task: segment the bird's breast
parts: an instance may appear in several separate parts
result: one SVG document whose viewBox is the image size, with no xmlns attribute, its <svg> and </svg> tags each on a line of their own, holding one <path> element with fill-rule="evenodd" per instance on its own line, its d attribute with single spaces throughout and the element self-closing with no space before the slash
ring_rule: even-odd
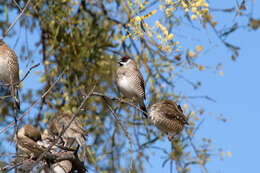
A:
<svg viewBox="0 0 260 173">
<path fill-rule="evenodd" d="M 117 82 L 119 88 L 122 93 L 127 97 L 135 97 L 136 94 L 135 91 L 134 87 L 130 79 L 129 80 L 126 76 L 122 76 Z"/>
</svg>

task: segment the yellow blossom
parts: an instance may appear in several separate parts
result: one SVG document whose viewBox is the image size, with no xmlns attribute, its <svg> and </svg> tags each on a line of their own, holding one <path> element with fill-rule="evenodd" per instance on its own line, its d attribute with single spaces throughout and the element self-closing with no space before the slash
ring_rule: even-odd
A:
<svg viewBox="0 0 260 173">
<path fill-rule="evenodd" d="M 168 31 L 165 29 L 163 32 L 165 36 L 168 36 Z"/>
<path fill-rule="evenodd" d="M 175 37 L 173 36 L 175 35 L 171 34 L 168 36 L 168 40 L 171 40 Z"/>
<path fill-rule="evenodd" d="M 189 50 L 187 54 L 188 57 L 191 58 L 195 56 L 195 53 L 191 50 Z"/>
<path fill-rule="evenodd" d="M 208 3 L 204 3 L 203 5 L 206 9 L 207 8 L 209 7 Z"/>
<path fill-rule="evenodd" d="M 196 20 L 197 16 L 193 14 L 191 18 L 192 20 Z"/>
<path fill-rule="evenodd" d="M 230 151 L 228 151 L 227 154 L 228 157 L 231 157 L 232 155 Z"/>
<path fill-rule="evenodd" d="M 188 105 L 186 104 L 183 105 L 183 110 L 184 112 L 188 110 Z"/>
<path fill-rule="evenodd" d="M 199 65 L 199 70 L 202 71 L 204 71 L 205 68 L 202 64 L 200 67 Z"/>
<path fill-rule="evenodd" d="M 182 4 L 184 8 L 188 8 L 188 5 L 186 3 L 185 4 L 183 0 L 182 3 Z"/>
<path fill-rule="evenodd" d="M 217 23 L 217 21 L 212 21 L 211 23 L 213 27 L 215 27 Z"/>
<path fill-rule="evenodd" d="M 166 45 L 165 50 L 169 52 L 170 52 L 170 46 L 168 45 Z"/>
<path fill-rule="evenodd" d="M 205 5 L 205 0 L 198 0 L 200 1 L 196 1 L 198 2 L 194 5 L 199 6 L 203 6 L 204 3 Z"/>
<path fill-rule="evenodd" d="M 201 52 L 203 50 L 203 46 L 202 45 L 198 45 L 197 47 L 196 45 L 196 50 L 197 52 Z"/>
<path fill-rule="evenodd" d="M 166 4 L 171 4 L 171 0 L 166 0 Z"/>
<path fill-rule="evenodd" d="M 142 10 L 144 9 L 144 5 L 142 4 L 141 3 L 139 7 L 141 11 Z"/>
<path fill-rule="evenodd" d="M 169 12 L 171 12 L 169 8 L 166 8 L 166 15 L 169 16 L 172 14 Z"/>
<path fill-rule="evenodd" d="M 138 23 L 139 22 L 141 21 L 141 17 L 140 16 L 136 16 L 135 19 Z"/>
<path fill-rule="evenodd" d="M 195 13 L 197 12 L 197 7 L 192 7 L 192 12 Z"/>
<path fill-rule="evenodd" d="M 160 23 L 157 19 L 155 23 L 155 24 L 158 29 L 160 27 Z"/>
<path fill-rule="evenodd" d="M 147 34 L 150 38 L 152 37 L 152 33 L 148 31 Z"/>
</svg>

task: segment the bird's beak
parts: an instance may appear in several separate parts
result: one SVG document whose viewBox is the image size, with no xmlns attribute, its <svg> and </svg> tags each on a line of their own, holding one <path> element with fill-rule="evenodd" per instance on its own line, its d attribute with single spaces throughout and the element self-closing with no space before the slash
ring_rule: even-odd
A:
<svg viewBox="0 0 260 173">
<path fill-rule="evenodd" d="M 121 60 L 119 60 L 121 59 L 117 60 L 117 62 L 120 66 L 121 64 Z"/>
</svg>

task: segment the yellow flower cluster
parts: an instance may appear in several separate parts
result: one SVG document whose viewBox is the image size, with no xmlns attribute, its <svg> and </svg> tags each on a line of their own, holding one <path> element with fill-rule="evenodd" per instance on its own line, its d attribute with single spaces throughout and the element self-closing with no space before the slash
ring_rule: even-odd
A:
<svg viewBox="0 0 260 173">
<path fill-rule="evenodd" d="M 190 8 L 192 13 L 191 18 L 192 20 L 196 20 L 198 15 L 201 18 L 206 15 L 208 15 L 208 7 L 209 7 L 208 3 L 205 2 L 205 0 L 191 0 L 187 1 L 181 0 L 180 1 L 183 7 L 185 12 L 189 12 Z"/>
<path fill-rule="evenodd" d="M 168 41 L 169 41 L 173 40 L 174 36 L 174 34 L 170 33 L 169 35 L 167 28 L 164 26 L 157 20 L 155 23 L 155 26 L 161 30 L 163 34 L 163 38 L 164 36 L 163 40 L 166 44 L 164 48 L 164 49 L 170 53 L 171 51 L 169 43 L 168 45 Z M 156 37 L 158 40 L 162 40 L 162 36 L 158 34 Z M 177 43 L 174 44 L 177 45 Z"/>
</svg>

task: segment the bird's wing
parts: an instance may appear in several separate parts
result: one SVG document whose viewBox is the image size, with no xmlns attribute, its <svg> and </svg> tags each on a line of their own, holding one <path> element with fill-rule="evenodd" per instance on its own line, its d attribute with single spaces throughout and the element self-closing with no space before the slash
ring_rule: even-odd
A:
<svg viewBox="0 0 260 173">
<path fill-rule="evenodd" d="M 172 105 L 167 105 L 163 107 L 164 114 L 167 119 L 174 120 L 181 122 L 183 124 L 187 124 L 187 121 L 183 113 L 181 112 L 183 111 L 180 111 L 179 107 L 176 107 Z"/>
<path fill-rule="evenodd" d="M 144 93 L 144 99 L 146 99 L 145 88 L 145 83 L 142 75 L 140 71 L 138 69 L 138 73 L 137 77 L 138 77 L 140 82 L 140 86 L 141 86 Z"/>
<path fill-rule="evenodd" d="M 138 69 L 130 69 L 132 70 L 127 70 L 129 71 L 125 73 L 126 77 L 130 79 L 130 81 L 131 79 L 134 84 L 135 82 L 135 86 L 136 92 L 140 94 L 140 96 L 144 98 L 144 99 L 146 98 L 145 93 L 145 85 L 144 80 L 142 75 Z"/>
<path fill-rule="evenodd" d="M 34 141 L 31 139 L 27 137 L 19 137 L 17 142 L 20 147 L 29 151 L 33 153 L 37 153 L 39 154 L 43 152 L 45 148 L 44 147 L 39 145 Z"/>
<path fill-rule="evenodd" d="M 85 132 L 79 119 L 77 118 L 75 118 L 71 125 L 71 130 L 75 132 L 75 133 L 79 133 L 85 140 Z"/>
<path fill-rule="evenodd" d="M 12 82 L 19 82 L 19 67 L 17 57 L 14 51 L 5 44 L 4 45 L 7 55 L 11 58 L 9 58 L 10 64 L 13 66 L 11 67 L 14 71 L 13 75 L 13 79 L 14 81 Z"/>
</svg>

